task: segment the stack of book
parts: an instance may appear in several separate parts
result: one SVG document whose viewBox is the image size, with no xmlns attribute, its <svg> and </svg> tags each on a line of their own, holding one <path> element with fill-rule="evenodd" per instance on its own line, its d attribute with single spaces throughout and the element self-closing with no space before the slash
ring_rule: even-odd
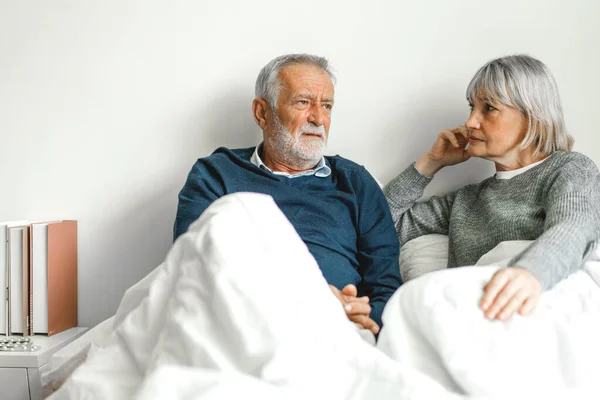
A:
<svg viewBox="0 0 600 400">
<path fill-rule="evenodd" d="M 77 326 L 77 221 L 67 220 L 45 222 L 30 222 L 26 221 L 0 222 L 0 290 L 5 292 L 0 295 L 0 334 L 9 335 L 23 335 L 44 334 L 50 336 Z"/>
</svg>

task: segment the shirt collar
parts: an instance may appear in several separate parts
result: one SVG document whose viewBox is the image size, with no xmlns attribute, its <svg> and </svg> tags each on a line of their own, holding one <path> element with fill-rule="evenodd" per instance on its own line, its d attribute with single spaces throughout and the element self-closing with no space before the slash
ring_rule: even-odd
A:
<svg viewBox="0 0 600 400">
<path fill-rule="evenodd" d="M 536 166 L 547 160 L 550 157 L 547 157 L 539 161 L 518 169 L 509 171 L 498 171 L 495 175 L 496 179 L 507 180 L 519 175 Z"/>
<path fill-rule="evenodd" d="M 329 166 L 326 165 L 325 157 L 322 157 L 318 164 L 313 169 L 309 170 L 296 174 L 289 174 L 285 172 L 272 171 L 271 169 L 266 166 L 260 157 L 259 153 L 261 152 L 262 148 L 262 143 L 256 147 L 254 152 L 252 155 L 250 160 L 253 164 L 262 169 L 270 172 L 274 174 L 279 175 L 285 176 L 289 178 L 294 178 L 304 176 L 311 176 L 313 175 L 320 178 L 327 177 L 331 174 L 331 170 Z"/>
</svg>

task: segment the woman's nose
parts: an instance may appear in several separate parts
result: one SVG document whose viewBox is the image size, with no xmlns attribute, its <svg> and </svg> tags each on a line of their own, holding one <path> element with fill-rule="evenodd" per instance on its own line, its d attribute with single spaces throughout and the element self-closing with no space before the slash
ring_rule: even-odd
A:
<svg viewBox="0 0 600 400">
<path fill-rule="evenodd" d="M 477 111 L 472 111 L 469 117 L 465 123 L 465 126 L 469 129 L 478 129 L 480 128 L 480 124 Z"/>
</svg>

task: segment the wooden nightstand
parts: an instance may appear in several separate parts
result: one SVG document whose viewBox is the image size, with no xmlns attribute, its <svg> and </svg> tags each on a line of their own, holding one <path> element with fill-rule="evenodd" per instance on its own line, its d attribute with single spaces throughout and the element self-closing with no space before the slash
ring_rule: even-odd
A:
<svg viewBox="0 0 600 400">
<path fill-rule="evenodd" d="M 39 369 L 45 365 L 53 354 L 86 332 L 88 328 L 76 327 L 50 337 L 44 336 L 31 336 L 30 338 L 36 346 L 40 346 L 40 350 L 27 352 L 0 352 L 0 398 L 3 400 L 41 400 L 43 397 Z"/>
</svg>

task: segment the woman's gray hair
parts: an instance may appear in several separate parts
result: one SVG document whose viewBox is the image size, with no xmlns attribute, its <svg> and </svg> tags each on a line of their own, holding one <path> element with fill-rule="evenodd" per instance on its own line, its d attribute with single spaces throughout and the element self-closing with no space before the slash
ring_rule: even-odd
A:
<svg viewBox="0 0 600 400">
<path fill-rule="evenodd" d="M 484 97 L 519 110 L 528 119 L 528 130 L 520 148 L 527 148 L 533 144 L 536 148 L 535 153 L 550 154 L 555 151 L 570 151 L 575 141 L 566 131 L 558 87 L 551 73 L 545 64 L 538 60 L 527 55 L 512 55 L 493 60 L 482 66 L 472 79 L 466 91 L 467 100 L 473 104 L 476 97 Z"/>
<path fill-rule="evenodd" d="M 274 59 L 262 68 L 257 78 L 255 86 L 255 96 L 266 100 L 273 109 L 277 109 L 277 101 L 281 88 L 281 84 L 278 75 L 282 68 L 286 66 L 301 64 L 311 65 L 319 68 L 326 72 L 335 85 L 336 80 L 335 76 L 327 59 L 322 57 L 306 54 L 289 54 L 280 56 Z"/>
</svg>

